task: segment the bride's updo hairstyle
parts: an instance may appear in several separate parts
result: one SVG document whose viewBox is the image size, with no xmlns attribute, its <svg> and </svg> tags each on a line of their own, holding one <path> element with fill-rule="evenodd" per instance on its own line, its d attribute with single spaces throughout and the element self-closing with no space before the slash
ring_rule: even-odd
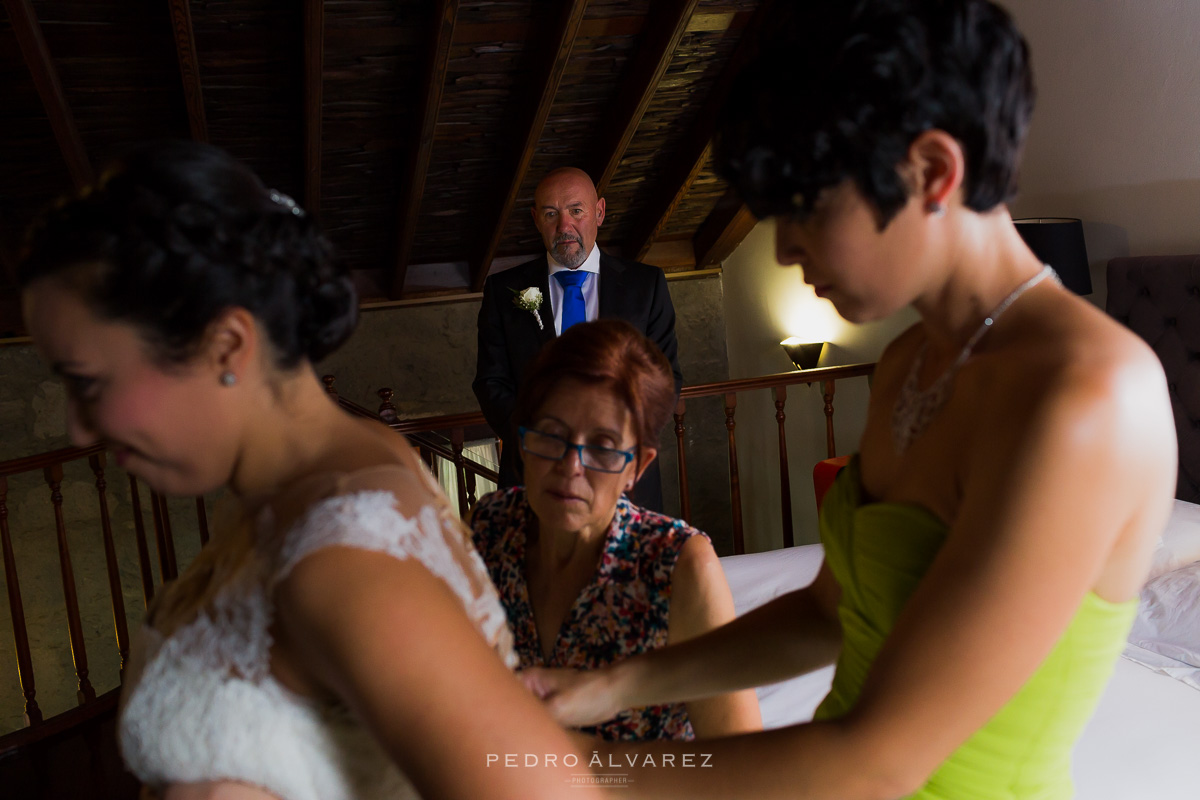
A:
<svg viewBox="0 0 1200 800">
<path fill-rule="evenodd" d="M 311 218 L 288 197 L 265 187 L 253 171 L 216 146 L 174 140 L 141 147 L 109 168 L 96 185 L 58 202 L 30 229 L 19 270 L 22 288 L 45 277 L 63 277 L 102 319 L 132 324 L 163 363 L 186 361 L 197 352 L 211 323 L 226 310 L 240 306 L 252 313 L 269 338 L 277 368 L 288 370 L 305 360 L 314 363 L 332 352 L 352 334 L 358 315 L 357 295 L 348 274 L 334 264 L 329 244 Z"/>
<path fill-rule="evenodd" d="M 148 344 L 152 357 L 167 366 L 188 361 L 202 347 L 209 326 L 223 311 L 238 307 L 248 310 L 266 333 L 276 368 L 287 370 L 330 354 L 351 335 L 358 319 L 357 294 L 346 272 L 334 265 L 329 244 L 310 217 L 287 196 L 266 188 L 253 172 L 220 148 L 193 142 L 168 142 L 141 147 L 107 170 L 96 185 L 58 202 L 31 228 L 18 272 L 22 288 L 45 278 L 62 279 L 100 318 L 133 326 Z M 244 513 L 218 522 L 211 540 L 176 581 L 157 595 L 147 620 L 164 635 L 193 620 L 202 609 L 210 609 L 218 591 L 254 557 L 250 518 Z"/>
<path fill-rule="evenodd" d="M 990 0 L 829 0 L 784 4 L 784 13 L 755 60 L 740 74 L 719 124 L 716 148 L 718 169 L 758 217 L 785 216 L 802 221 L 810 216 L 822 192 L 850 180 L 874 208 L 881 231 L 909 199 L 910 188 L 897 170 L 917 136 L 933 128 L 954 136 L 965 152 L 964 205 L 983 213 L 1015 196 L 1020 157 L 1036 97 L 1027 46 L 1009 14 Z"/>
</svg>

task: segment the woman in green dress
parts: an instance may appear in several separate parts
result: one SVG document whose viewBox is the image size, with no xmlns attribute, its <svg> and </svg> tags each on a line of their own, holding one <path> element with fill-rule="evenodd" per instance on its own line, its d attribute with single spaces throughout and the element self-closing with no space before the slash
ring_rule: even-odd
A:
<svg viewBox="0 0 1200 800">
<path fill-rule="evenodd" d="M 1007 13 L 988 0 L 872 0 L 797 4 L 733 91 L 716 150 L 724 173 L 760 218 L 774 218 L 778 262 L 792 266 L 848 320 L 867 323 L 912 305 L 921 320 L 889 345 L 879 360 L 860 451 L 826 497 L 820 526 L 827 559 L 815 582 L 702 637 L 589 673 L 531 672 L 525 679 L 562 721 L 580 725 L 647 702 L 686 701 L 779 680 L 837 662 L 832 689 L 810 724 L 700 743 L 710 769 L 663 769 L 661 755 L 682 745 L 611 746 L 613 762 L 658 763 L 629 776 L 632 796 L 696 798 L 990 798 L 1055 800 L 1071 797 L 1070 753 L 1121 651 L 1155 542 L 1166 520 L 1175 483 L 1176 443 L 1165 380 L 1155 355 L 1130 332 L 1063 288 L 1020 239 L 1008 212 L 1034 96 L 1027 46 Z"/>
</svg>

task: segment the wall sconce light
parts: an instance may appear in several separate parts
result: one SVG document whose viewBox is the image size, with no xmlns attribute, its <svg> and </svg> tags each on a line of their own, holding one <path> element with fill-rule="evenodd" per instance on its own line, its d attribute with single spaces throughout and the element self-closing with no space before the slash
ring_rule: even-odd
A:
<svg viewBox="0 0 1200 800">
<path fill-rule="evenodd" d="M 790 337 L 780 343 L 798 370 L 814 369 L 818 364 L 825 346 L 826 342 L 805 343 L 796 337 Z"/>
</svg>

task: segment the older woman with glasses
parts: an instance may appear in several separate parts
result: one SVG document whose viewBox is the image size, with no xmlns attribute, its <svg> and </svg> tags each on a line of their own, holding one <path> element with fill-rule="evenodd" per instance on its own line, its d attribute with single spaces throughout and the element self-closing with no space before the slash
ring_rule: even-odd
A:
<svg viewBox="0 0 1200 800">
<path fill-rule="evenodd" d="M 525 376 L 516 410 L 526 485 L 490 494 L 480 500 L 472 516 L 473 536 L 507 611 L 522 669 L 535 666 L 593 669 L 706 632 L 734 618 L 733 599 L 708 536 L 679 520 L 639 508 L 623 496 L 657 455 L 656 442 L 675 402 L 671 366 L 656 346 L 625 321 L 604 320 L 575 325 L 546 347 Z M 582 730 L 608 740 L 688 739 L 737 733 L 762 728 L 754 691 L 745 691 L 685 704 L 675 703 L 622 710 L 615 718 Z"/>
</svg>

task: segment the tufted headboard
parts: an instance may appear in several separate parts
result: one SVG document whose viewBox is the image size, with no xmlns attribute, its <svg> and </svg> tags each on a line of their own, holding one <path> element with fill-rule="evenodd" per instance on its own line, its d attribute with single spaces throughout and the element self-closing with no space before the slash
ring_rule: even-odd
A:
<svg viewBox="0 0 1200 800">
<path fill-rule="evenodd" d="M 1107 312 L 1147 341 L 1162 361 L 1168 381 L 1179 445 L 1179 470 L 1176 498 L 1200 504 L 1200 255 L 1115 258 L 1109 262 L 1107 273 Z"/>
</svg>

